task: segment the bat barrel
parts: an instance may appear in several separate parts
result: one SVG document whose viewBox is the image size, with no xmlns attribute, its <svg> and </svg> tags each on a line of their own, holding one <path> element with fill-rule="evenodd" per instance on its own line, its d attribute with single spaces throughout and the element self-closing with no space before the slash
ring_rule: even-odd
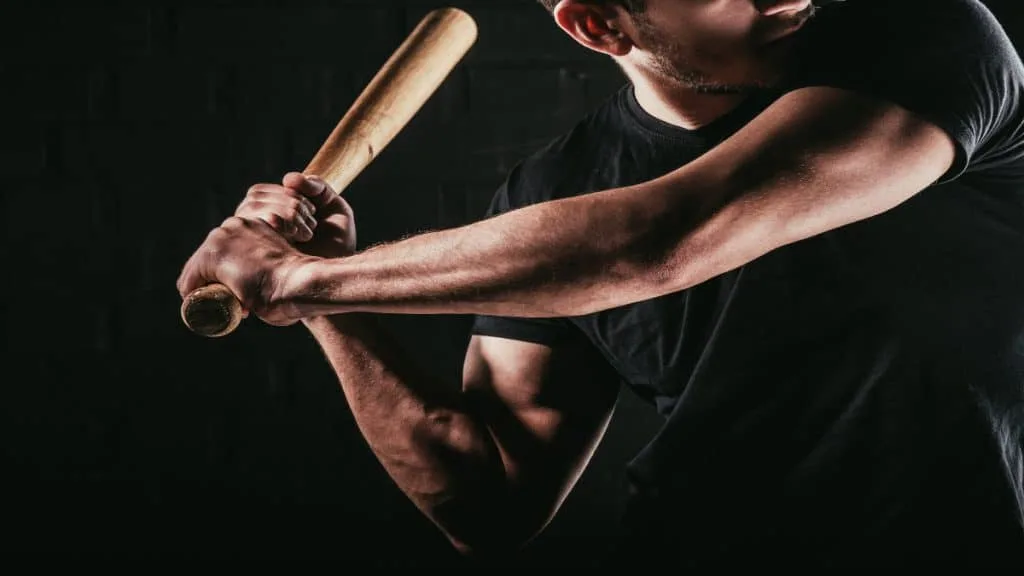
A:
<svg viewBox="0 0 1024 576">
<path fill-rule="evenodd" d="M 431 97 L 473 45 L 477 37 L 477 28 L 472 16 L 456 8 L 442 8 L 428 13 L 376 74 L 325 141 L 306 169 L 306 173 L 319 175 L 338 192 L 343 191 L 388 145 Z"/>
</svg>

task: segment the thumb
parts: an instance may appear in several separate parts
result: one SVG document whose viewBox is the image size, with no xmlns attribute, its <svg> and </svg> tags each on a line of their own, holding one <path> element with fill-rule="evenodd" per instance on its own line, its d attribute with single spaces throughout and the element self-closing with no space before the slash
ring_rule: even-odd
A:
<svg viewBox="0 0 1024 576">
<path fill-rule="evenodd" d="M 338 195 L 326 181 L 315 175 L 308 175 L 297 172 L 291 172 L 286 174 L 282 182 L 284 186 L 295 190 L 311 201 L 317 209 L 325 207 Z"/>
</svg>

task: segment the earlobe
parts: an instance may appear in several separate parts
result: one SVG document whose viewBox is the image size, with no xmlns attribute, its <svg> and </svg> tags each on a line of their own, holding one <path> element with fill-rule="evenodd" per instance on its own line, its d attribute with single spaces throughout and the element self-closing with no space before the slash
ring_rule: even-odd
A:
<svg viewBox="0 0 1024 576">
<path fill-rule="evenodd" d="M 594 4 L 581 3 L 576 0 L 563 0 L 555 8 L 553 14 L 558 26 L 580 44 L 595 51 L 613 56 L 623 56 L 629 52 L 632 47 L 632 40 L 617 27 L 615 21 L 618 14 L 612 9 Z"/>
</svg>

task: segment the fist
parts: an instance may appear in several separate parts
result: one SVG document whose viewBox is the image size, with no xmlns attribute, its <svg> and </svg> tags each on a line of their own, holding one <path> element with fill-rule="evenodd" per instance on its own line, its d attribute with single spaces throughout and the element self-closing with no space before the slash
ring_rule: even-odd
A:
<svg viewBox="0 0 1024 576">
<path fill-rule="evenodd" d="M 350 255 L 356 250 L 356 233 L 354 215 L 350 205 L 324 181 L 316 177 L 294 172 L 286 174 L 281 184 L 257 184 L 251 187 L 235 212 L 236 217 L 249 220 L 259 220 L 267 224 L 299 249 L 302 253 L 323 258 L 332 258 Z"/>
<path fill-rule="evenodd" d="M 320 259 L 301 253 L 287 240 L 263 221 L 232 217 L 212 231 L 187 262 L 178 279 L 177 287 L 183 299 L 198 288 L 215 282 L 225 285 L 240 302 L 246 314 L 251 312 L 269 324 L 282 326 L 292 324 L 300 319 L 298 304 L 308 275 L 301 273 L 305 266 Z"/>
<path fill-rule="evenodd" d="M 178 280 L 177 287 L 183 299 L 197 288 L 216 282 L 223 284 L 238 298 L 246 312 L 251 312 L 269 324 L 283 326 L 297 322 L 304 317 L 300 309 L 309 276 L 308 265 L 324 258 L 335 258 L 352 254 L 356 247 L 354 216 L 351 207 L 322 180 L 293 172 L 286 175 L 281 185 L 259 184 L 251 187 L 231 218 L 212 231 L 186 264 Z"/>
</svg>

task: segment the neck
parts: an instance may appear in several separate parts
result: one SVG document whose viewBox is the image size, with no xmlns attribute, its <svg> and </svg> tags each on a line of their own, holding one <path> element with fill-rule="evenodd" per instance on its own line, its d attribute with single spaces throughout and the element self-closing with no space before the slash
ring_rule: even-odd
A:
<svg viewBox="0 0 1024 576">
<path fill-rule="evenodd" d="M 642 74 L 630 74 L 637 101 L 643 110 L 652 116 L 664 122 L 690 130 L 702 127 L 733 110 L 746 98 L 746 94 L 711 94 L 698 92 L 692 88 L 677 84 L 650 78 Z"/>
</svg>

